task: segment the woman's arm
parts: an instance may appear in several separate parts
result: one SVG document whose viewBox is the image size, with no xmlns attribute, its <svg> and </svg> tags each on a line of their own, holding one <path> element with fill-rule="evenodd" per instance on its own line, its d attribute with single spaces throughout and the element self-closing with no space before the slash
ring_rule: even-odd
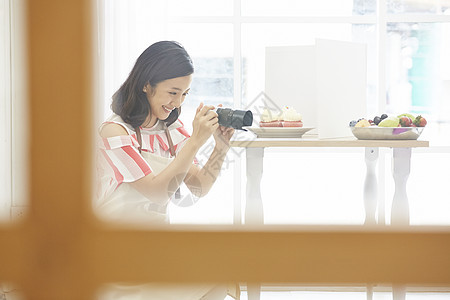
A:
<svg viewBox="0 0 450 300">
<path fill-rule="evenodd" d="M 221 126 L 219 127 L 214 134 L 216 145 L 207 162 L 202 168 L 196 165 L 192 165 L 184 181 L 192 193 L 198 197 L 204 197 L 209 191 L 219 175 L 226 155 L 230 147 L 229 142 L 234 132 L 234 129 Z"/>
</svg>

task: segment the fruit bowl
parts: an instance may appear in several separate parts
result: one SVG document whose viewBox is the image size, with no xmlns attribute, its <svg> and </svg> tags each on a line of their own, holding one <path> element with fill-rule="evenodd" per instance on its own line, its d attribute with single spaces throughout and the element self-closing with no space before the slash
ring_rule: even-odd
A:
<svg viewBox="0 0 450 300">
<path fill-rule="evenodd" d="M 385 127 L 371 126 L 369 127 L 350 127 L 353 134 L 357 139 L 364 140 L 417 140 L 423 131 L 424 127 Z"/>
</svg>

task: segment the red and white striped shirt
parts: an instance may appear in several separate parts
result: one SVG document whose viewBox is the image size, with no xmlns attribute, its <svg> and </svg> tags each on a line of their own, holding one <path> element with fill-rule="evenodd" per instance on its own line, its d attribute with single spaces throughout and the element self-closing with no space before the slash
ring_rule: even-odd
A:
<svg viewBox="0 0 450 300">
<path fill-rule="evenodd" d="M 130 125 L 126 123 L 117 115 L 114 114 L 101 125 L 100 131 L 104 125 L 111 123 L 119 124 L 127 130 L 128 135 L 105 138 L 100 138 L 99 143 L 99 149 L 97 165 L 98 177 L 99 177 L 97 198 L 100 203 L 106 201 L 122 183 L 133 182 L 153 172 L 149 162 L 138 151 L 139 144 L 136 137 L 136 132 Z M 152 128 L 141 128 L 142 140 L 142 151 L 152 153 L 165 158 L 170 158 L 169 144 L 164 129 L 162 121 L 158 121 Z M 170 132 L 176 154 L 180 151 L 190 136 L 179 119 L 178 120 L 168 127 Z M 195 159 L 194 163 L 198 163 Z"/>
</svg>

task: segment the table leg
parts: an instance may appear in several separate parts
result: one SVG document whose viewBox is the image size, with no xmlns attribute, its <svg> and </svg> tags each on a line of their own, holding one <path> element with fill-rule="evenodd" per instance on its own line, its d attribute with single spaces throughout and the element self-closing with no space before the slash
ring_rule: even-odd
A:
<svg viewBox="0 0 450 300">
<path fill-rule="evenodd" d="M 405 300 L 406 298 L 406 291 L 405 286 L 399 285 L 394 285 L 393 288 L 393 300 Z"/>
<path fill-rule="evenodd" d="M 409 215 L 409 205 L 406 190 L 406 185 L 410 172 L 411 148 L 393 148 L 393 158 L 392 171 L 395 184 L 395 191 L 392 205 L 391 218 L 391 225 L 409 225 L 410 218 Z"/>
<path fill-rule="evenodd" d="M 373 300 L 373 285 L 369 284 L 368 284 L 366 288 L 366 300 Z"/>
<path fill-rule="evenodd" d="M 248 300 L 260 300 L 260 292 L 261 286 L 262 285 L 253 283 L 251 284 L 247 284 L 247 290 Z"/>
<path fill-rule="evenodd" d="M 376 173 L 376 169 L 378 161 L 379 155 L 379 148 L 366 147 L 365 150 L 366 175 L 364 183 L 364 196 L 365 218 L 365 225 L 376 225 L 376 220 L 375 216 L 378 203 L 378 182 Z M 368 283 L 366 293 L 366 300 L 373 300 L 373 285 Z"/>
<path fill-rule="evenodd" d="M 391 225 L 409 225 L 410 218 L 409 215 L 409 205 L 406 190 L 406 185 L 410 172 L 411 148 L 393 148 L 393 160 L 392 169 L 395 185 L 395 191 L 392 205 L 391 218 Z M 393 300 L 406 300 L 406 288 L 402 285 L 393 285 Z"/>
<path fill-rule="evenodd" d="M 263 169 L 263 164 L 264 148 L 246 148 L 246 171 L 247 175 L 246 196 L 245 221 L 245 224 L 264 224 L 263 206 L 260 187 L 262 177 Z"/>
<path fill-rule="evenodd" d="M 264 224 L 263 206 L 260 187 L 263 170 L 263 166 L 264 148 L 246 148 L 246 173 L 247 177 L 246 194 L 245 219 L 245 224 Z M 248 300 L 260 300 L 260 289 L 261 285 L 257 283 L 247 283 L 247 290 Z"/>
<path fill-rule="evenodd" d="M 378 161 L 379 153 L 379 148 L 371 148 L 367 147 L 365 150 L 365 161 L 367 170 L 364 185 L 364 204 L 366 216 L 365 217 L 365 224 L 368 225 L 376 224 L 376 219 L 375 217 L 378 200 L 378 185 L 376 173 L 376 166 Z"/>
</svg>

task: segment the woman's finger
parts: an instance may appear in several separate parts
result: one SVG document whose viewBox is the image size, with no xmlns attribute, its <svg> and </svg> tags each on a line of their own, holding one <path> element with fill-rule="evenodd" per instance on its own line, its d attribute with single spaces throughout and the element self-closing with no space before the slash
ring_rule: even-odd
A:
<svg viewBox="0 0 450 300">
<path fill-rule="evenodd" d="M 225 132 L 224 131 L 224 135 L 228 135 L 232 136 L 233 135 L 235 130 L 233 129 L 235 128 L 227 128 Z"/>
<path fill-rule="evenodd" d="M 209 126 L 213 125 L 218 124 L 218 118 L 210 118 L 212 119 L 208 119 L 206 124 Z"/>
<path fill-rule="evenodd" d="M 214 118 L 217 118 L 218 116 L 218 115 L 215 111 L 211 110 L 207 112 L 205 116 L 208 120 L 210 120 Z"/>
<path fill-rule="evenodd" d="M 210 111 L 214 110 L 215 108 L 214 106 L 210 105 L 206 105 L 202 107 L 199 113 L 201 115 L 199 116 L 203 116 L 205 115 Z"/>
<path fill-rule="evenodd" d="M 202 101 L 197 108 L 196 111 L 196 115 L 199 113 L 203 106 L 204 105 Z"/>
</svg>

